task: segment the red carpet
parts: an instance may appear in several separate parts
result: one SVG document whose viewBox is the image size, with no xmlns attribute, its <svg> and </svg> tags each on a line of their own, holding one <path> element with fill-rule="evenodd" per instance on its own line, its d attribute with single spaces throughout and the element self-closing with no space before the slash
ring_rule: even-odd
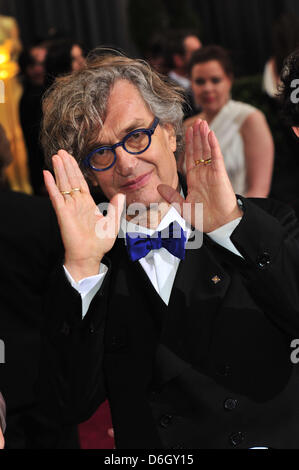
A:
<svg viewBox="0 0 299 470">
<path fill-rule="evenodd" d="M 108 436 L 108 429 L 112 427 L 111 417 L 109 405 L 107 401 L 103 403 L 93 416 L 87 421 L 79 425 L 79 432 L 80 444 L 82 449 L 113 449 L 115 446 L 114 439 Z"/>
</svg>

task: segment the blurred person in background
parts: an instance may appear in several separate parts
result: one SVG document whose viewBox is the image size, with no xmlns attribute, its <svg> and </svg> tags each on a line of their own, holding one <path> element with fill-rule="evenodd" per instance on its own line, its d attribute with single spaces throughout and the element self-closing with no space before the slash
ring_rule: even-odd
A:
<svg viewBox="0 0 299 470">
<path fill-rule="evenodd" d="M 150 39 L 146 48 L 145 58 L 154 70 L 161 74 L 166 75 L 169 73 L 169 67 L 167 63 L 166 56 L 166 45 L 165 36 L 161 34 L 154 34 Z"/>
<path fill-rule="evenodd" d="M 72 70 L 75 71 L 81 70 L 84 66 L 86 62 L 85 60 L 84 51 L 83 47 L 78 44 L 73 44 L 72 47 L 71 52 L 72 66 Z"/>
<path fill-rule="evenodd" d="M 198 36 L 195 32 L 183 30 L 177 30 L 173 31 L 170 31 L 167 36 L 167 59 L 169 63 L 170 70 L 168 76 L 176 83 L 186 90 L 190 90 L 191 84 L 188 74 L 188 64 L 193 53 L 195 51 L 201 48 L 202 44 Z"/>
<path fill-rule="evenodd" d="M 166 35 L 166 64 L 170 70 L 168 73 L 169 78 L 176 84 L 184 88 L 186 104 L 184 106 L 184 119 L 186 119 L 199 111 L 194 99 L 188 72 L 188 65 L 192 55 L 194 52 L 202 47 L 201 42 L 196 32 L 184 30 L 175 30 L 173 31 L 169 31 Z"/>
<path fill-rule="evenodd" d="M 202 109 L 200 113 L 186 120 L 185 127 L 190 127 L 199 118 L 206 120 L 218 139 L 224 158 L 226 168 L 235 192 L 246 197 L 267 197 L 270 190 L 274 153 L 274 148 L 272 136 L 263 113 L 256 108 L 244 103 L 233 101 L 231 97 L 231 90 L 233 82 L 233 67 L 228 52 L 220 46 L 207 46 L 195 52 L 192 57 L 189 65 L 190 75 L 194 97 L 197 104 Z"/>
<path fill-rule="evenodd" d="M 40 126 L 42 118 L 42 97 L 47 87 L 49 87 L 56 77 L 69 72 L 78 70 L 84 66 L 85 62 L 83 47 L 76 43 L 68 39 L 53 39 L 35 45 L 24 51 L 21 55 L 19 61 L 23 79 L 24 87 L 24 92 L 20 102 L 20 119 L 26 143 L 31 186 L 35 195 L 46 196 L 42 172 L 44 166 L 44 156 L 39 140 Z"/>
<path fill-rule="evenodd" d="M 69 39 L 59 39 L 53 40 L 48 49 L 48 52 L 45 64 L 46 72 L 46 87 L 48 88 L 58 76 L 63 75 L 72 71 L 77 71 L 83 68 L 85 64 L 85 51 L 83 46 L 76 42 Z"/>
<path fill-rule="evenodd" d="M 270 197 L 280 200 L 291 205 L 299 198 L 299 187 L 298 183 L 299 175 L 299 159 L 297 158 L 298 146 L 297 140 L 289 124 L 280 116 L 281 105 L 278 97 L 280 85 L 280 76 L 283 68 L 283 64 L 289 55 L 299 47 L 299 17 L 293 14 L 289 13 L 280 17 L 273 26 L 272 37 L 272 55 L 265 67 L 263 79 L 263 89 L 264 93 L 263 98 L 265 104 L 264 109 L 273 135 L 275 146 L 275 156 L 274 169 Z"/>
<path fill-rule="evenodd" d="M 284 62 L 288 55 L 298 47 L 299 47 L 299 18 L 293 14 L 289 13 L 280 17 L 274 24 L 272 32 L 272 44 L 273 54 L 266 64 L 264 69 L 263 82 L 263 90 L 272 98 L 276 98 L 280 81 L 280 77 L 283 67 Z"/>
<path fill-rule="evenodd" d="M 26 85 L 29 84 L 33 86 L 42 87 L 44 86 L 45 76 L 45 62 L 47 54 L 47 50 L 46 46 L 42 43 L 37 43 L 37 44 L 30 46 L 23 51 L 19 58 L 19 64 L 22 77 Z"/>
<path fill-rule="evenodd" d="M 28 166 L 31 186 L 35 195 L 45 195 L 44 184 L 42 174 L 44 163 L 44 159 L 43 152 L 40 145 L 39 140 L 40 125 L 42 117 L 42 108 L 41 106 L 42 96 L 45 90 L 45 62 L 47 54 L 47 47 L 42 43 L 38 43 L 22 51 L 19 59 L 19 63 L 23 88 L 23 94 L 21 98 L 19 107 L 20 119 L 27 150 Z"/>
</svg>

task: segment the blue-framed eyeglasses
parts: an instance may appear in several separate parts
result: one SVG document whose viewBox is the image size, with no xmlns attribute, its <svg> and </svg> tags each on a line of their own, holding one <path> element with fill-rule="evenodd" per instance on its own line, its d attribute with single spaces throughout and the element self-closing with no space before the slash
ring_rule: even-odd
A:
<svg viewBox="0 0 299 470">
<path fill-rule="evenodd" d="M 117 143 L 112 146 L 102 146 L 94 150 L 85 158 L 84 163 L 85 166 L 97 172 L 106 171 L 113 167 L 115 165 L 117 157 L 116 152 L 116 148 L 121 147 L 130 154 L 135 155 L 139 155 L 146 151 L 150 147 L 151 143 L 152 137 L 159 123 L 159 120 L 156 116 L 151 127 L 146 129 L 137 129 L 127 134 L 122 141 Z"/>
</svg>

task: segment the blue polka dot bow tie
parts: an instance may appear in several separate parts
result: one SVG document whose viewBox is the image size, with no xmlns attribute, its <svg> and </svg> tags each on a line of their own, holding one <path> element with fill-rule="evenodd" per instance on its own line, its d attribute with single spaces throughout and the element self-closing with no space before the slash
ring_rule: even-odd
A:
<svg viewBox="0 0 299 470">
<path fill-rule="evenodd" d="M 159 249 L 163 247 L 176 257 L 182 260 L 185 258 L 185 253 L 186 235 L 184 231 L 177 222 L 173 222 L 167 228 L 160 232 L 156 232 L 152 235 L 148 235 L 140 233 L 126 233 L 126 243 L 129 256 L 133 262 L 137 261 L 146 256 L 150 251 Z"/>
</svg>

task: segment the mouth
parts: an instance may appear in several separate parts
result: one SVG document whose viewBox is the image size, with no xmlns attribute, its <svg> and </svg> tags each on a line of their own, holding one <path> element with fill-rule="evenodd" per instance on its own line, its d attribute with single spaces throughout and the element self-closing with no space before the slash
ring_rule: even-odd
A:
<svg viewBox="0 0 299 470">
<path fill-rule="evenodd" d="M 133 180 L 131 180 L 127 183 L 121 186 L 121 189 L 125 191 L 131 191 L 139 189 L 143 187 L 147 184 L 151 177 L 152 173 L 152 171 L 150 172 L 145 174 Z"/>
<path fill-rule="evenodd" d="M 215 98 L 213 97 L 206 96 L 208 97 L 204 97 L 204 102 L 209 104 L 214 102 L 215 100 Z"/>
</svg>

